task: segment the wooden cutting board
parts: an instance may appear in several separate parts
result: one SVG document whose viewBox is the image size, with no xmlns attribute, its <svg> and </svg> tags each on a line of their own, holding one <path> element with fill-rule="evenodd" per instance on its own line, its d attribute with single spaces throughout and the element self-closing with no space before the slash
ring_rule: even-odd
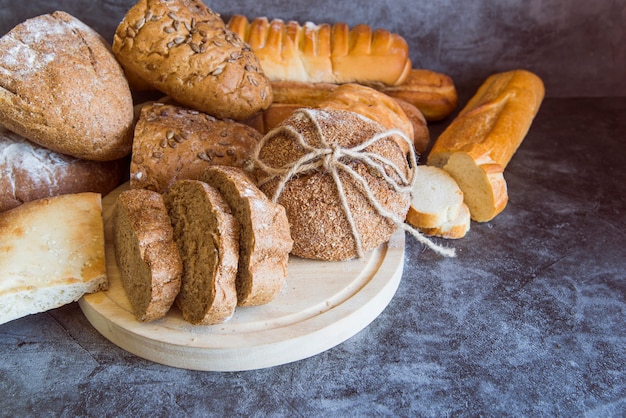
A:
<svg viewBox="0 0 626 418">
<path fill-rule="evenodd" d="M 208 326 L 195 326 L 184 321 L 179 310 L 174 307 L 164 319 L 150 323 L 141 323 L 136 320 L 122 285 L 112 242 L 112 211 L 114 202 L 121 191 L 129 187 L 126 183 L 103 199 L 103 212 L 105 227 L 107 270 L 109 281 L 109 290 L 84 296 L 79 302 L 82 311 L 93 326 L 105 337 L 123 349 L 143 358 L 172 367 L 209 371 L 240 371 L 270 367 L 303 359 L 325 351 L 345 341 L 367 326 L 384 310 L 397 290 L 402 274 L 404 259 L 404 232 L 400 230 L 387 242 L 361 259 L 339 262 L 314 261 L 291 256 L 289 263 L 287 284 L 279 296 L 267 305 L 255 307 L 238 307 L 233 317 L 224 324 Z"/>
</svg>

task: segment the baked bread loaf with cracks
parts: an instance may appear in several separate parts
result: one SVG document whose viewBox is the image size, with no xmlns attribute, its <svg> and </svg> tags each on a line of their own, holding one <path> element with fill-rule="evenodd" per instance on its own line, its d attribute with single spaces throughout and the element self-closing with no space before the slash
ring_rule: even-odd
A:
<svg viewBox="0 0 626 418">
<path fill-rule="evenodd" d="M 215 166 L 207 169 L 200 179 L 220 191 L 228 203 L 240 226 L 240 252 L 237 276 L 237 298 L 239 306 L 250 306 L 266 304 L 275 298 L 283 288 L 286 281 L 289 255 L 293 245 L 288 218 L 282 206 L 269 200 L 267 196 L 260 190 L 247 172 L 235 167 Z"/>
<path fill-rule="evenodd" d="M 51 150 L 83 159 L 103 161 L 122 158 L 130 152 L 132 139 L 133 107 L 131 92 L 121 67 L 111 52 L 110 47 L 94 30 L 65 12 L 55 12 L 30 19 L 18 25 L 0 39 L 0 124 L 28 139 Z"/>
<path fill-rule="evenodd" d="M 118 197 L 113 210 L 112 225 L 116 259 L 124 289 L 133 309 L 134 316 L 141 322 L 153 321 L 163 317 L 168 313 L 181 287 L 182 261 L 175 242 L 169 215 L 161 194 L 143 189 L 124 190 Z"/>
<path fill-rule="evenodd" d="M 182 257 L 183 267 L 182 286 L 176 302 L 186 320 L 193 324 L 207 325 L 222 323 L 229 319 L 233 314 L 237 305 L 237 296 L 236 281 L 239 256 L 239 224 L 232 214 L 229 205 L 219 191 L 203 182 L 194 180 L 180 180 L 172 185 L 163 196 L 172 221 L 174 236 Z"/>
<path fill-rule="evenodd" d="M 160 192 L 166 191 L 168 187 L 180 179 L 198 179 L 205 169 L 213 165 L 229 165 L 252 171 L 254 150 L 263 135 L 247 125 L 230 120 L 221 120 L 199 111 L 171 104 L 154 103 L 143 106 L 136 126 L 130 166 L 130 188 L 145 188 Z"/>
<path fill-rule="evenodd" d="M 76 301 L 85 294 L 97 292 L 108 287 L 104 251 L 104 231 L 102 215 L 101 196 L 96 193 L 80 193 L 57 196 L 32 201 L 0 214 L 0 324 L 31 314 L 42 312 Z"/>
<path fill-rule="evenodd" d="M 115 55 L 132 79 L 140 79 L 184 105 L 220 118 L 245 119 L 257 112 L 268 107 L 272 102 L 273 96 L 269 80 L 264 74 L 257 58 L 247 45 L 227 27 L 219 15 L 210 9 L 200 0 L 139 0 L 127 13 L 115 32 L 112 48 Z"/>
<path fill-rule="evenodd" d="M 19 206 L 23 203 L 39 199 L 58 195 L 85 192 L 95 192 L 105 196 L 120 184 L 128 162 L 124 159 L 109 161 L 96 161 L 80 159 L 56 152 L 28 140 L 23 137 L 0 126 L 0 212 Z"/>
</svg>

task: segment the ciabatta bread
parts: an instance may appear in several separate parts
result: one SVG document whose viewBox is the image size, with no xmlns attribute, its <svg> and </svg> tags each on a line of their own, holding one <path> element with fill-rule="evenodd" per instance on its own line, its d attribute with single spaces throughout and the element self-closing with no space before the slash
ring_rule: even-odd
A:
<svg viewBox="0 0 626 418">
<path fill-rule="evenodd" d="M 57 196 L 32 201 L 0 214 L 0 324 L 28 315 L 46 311 L 78 300 L 85 294 L 106 289 L 108 285 L 104 253 L 104 234 L 101 201 L 101 196 L 96 193 L 81 193 Z"/>
<path fill-rule="evenodd" d="M 132 139 L 133 107 L 131 92 L 121 67 L 111 52 L 109 46 L 100 35 L 80 21 L 64 12 L 56 12 L 30 19 L 18 25 L 0 39 L 0 124 L 30 140 L 54 151 L 83 159 L 104 161 L 122 158 L 130 152 Z"/>
<path fill-rule="evenodd" d="M 223 323 L 232 316 L 237 305 L 237 294 L 236 283 L 239 255 L 239 224 L 232 214 L 229 205 L 218 190 L 201 181 L 191 180 L 181 180 L 174 183 L 163 196 L 172 221 L 175 240 L 179 248 L 183 263 L 182 286 L 176 302 L 186 320 L 191 323 L 205 325 Z"/>
<path fill-rule="evenodd" d="M 247 125 L 230 120 L 222 120 L 195 110 L 171 104 L 154 103 L 143 106 L 136 125 L 130 167 L 130 188 L 145 188 L 156 191 L 163 192 L 178 179 L 198 179 L 205 169 L 213 165 L 229 165 L 251 170 L 254 150 L 263 135 Z"/>
<path fill-rule="evenodd" d="M 245 119 L 270 105 L 273 97 L 268 78 L 264 75 L 257 57 L 241 39 L 226 27 L 220 16 L 199 0 L 139 0 L 127 13 L 115 32 L 112 48 L 115 55 L 133 79 L 140 79 L 184 105 L 220 118 Z"/>
<path fill-rule="evenodd" d="M 472 219 L 480 222 L 489 221 L 504 209 L 508 200 L 506 184 L 503 174 L 505 168 L 525 137 L 540 106 L 545 93 L 543 82 L 537 75 L 525 70 L 515 70 L 492 75 L 486 80 L 459 114 L 436 140 L 429 154 L 427 164 L 442 167 L 455 178 L 463 190 L 466 203 L 470 209 Z"/>
<path fill-rule="evenodd" d="M 117 160 L 104 162 L 80 159 L 56 152 L 32 142 L 17 134 L 0 127 L 0 212 L 19 206 L 23 203 L 47 197 L 84 192 L 94 192 L 103 195 L 107 194 L 119 185 L 126 170 L 126 160 Z"/>
<path fill-rule="evenodd" d="M 345 23 L 325 24 L 315 24 L 308 22 L 302 25 L 294 21 L 285 22 L 279 19 L 270 20 L 265 17 L 255 18 L 251 21 L 240 15 L 235 15 L 228 21 L 228 27 L 249 45 L 257 56 L 266 75 L 272 80 L 280 80 L 304 82 L 320 82 L 341 83 L 356 82 L 366 84 L 372 82 L 378 82 L 388 85 L 398 85 L 404 81 L 411 69 L 407 43 L 400 35 L 381 29 L 374 30 L 364 23 L 350 28 Z"/>
<path fill-rule="evenodd" d="M 120 271 L 120 277 L 136 318 L 143 323 L 163 318 L 169 311 L 181 287 L 182 260 L 173 238 L 173 232 L 168 213 L 161 194 L 143 189 L 124 190 L 116 200 L 112 217 L 116 261 Z"/>
<path fill-rule="evenodd" d="M 215 166 L 207 169 L 201 179 L 220 191 L 228 203 L 240 226 L 240 253 L 237 278 L 237 303 L 241 306 L 249 306 L 266 304 L 275 298 L 282 289 L 286 281 L 289 256 L 293 243 L 290 232 L 290 227 L 284 208 L 280 205 L 272 202 L 257 186 L 254 180 L 244 171 L 235 167 Z"/>
</svg>

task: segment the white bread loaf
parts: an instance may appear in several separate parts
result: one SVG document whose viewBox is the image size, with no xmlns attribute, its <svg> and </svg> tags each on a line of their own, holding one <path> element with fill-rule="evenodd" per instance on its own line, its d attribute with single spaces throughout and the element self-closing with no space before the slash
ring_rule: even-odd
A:
<svg viewBox="0 0 626 418">
<path fill-rule="evenodd" d="M 504 209 L 508 201 L 507 189 L 503 174 L 505 168 L 525 137 L 540 106 L 545 93 L 543 82 L 537 75 L 525 70 L 515 70 L 492 75 L 481 85 L 477 92 L 459 114 L 436 140 L 428 156 L 427 165 L 442 167 L 456 179 L 464 193 L 465 202 L 469 206 L 472 219 L 481 222 L 489 221 Z"/>
<path fill-rule="evenodd" d="M 206 325 L 222 323 L 229 319 L 233 314 L 237 305 L 237 296 L 236 281 L 239 256 L 239 224 L 232 214 L 230 207 L 219 191 L 203 182 L 194 180 L 181 180 L 174 183 L 163 196 L 174 228 L 174 237 L 182 258 L 183 266 L 182 286 L 176 300 L 177 306 L 181 309 L 184 319 L 191 323 Z"/>
<path fill-rule="evenodd" d="M 112 219 L 116 261 L 120 271 L 120 277 L 136 318 L 143 323 L 159 319 L 167 314 L 181 287 L 182 261 L 173 238 L 173 233 L 170 219 L 161 194 L 145 189 L 124 190 L 116 199 Z"/>
<path fill-rule="evenodd" d="M 317 83 L 318 82 L 340 83 L 356 82 L 364 84 L 375 82 L 391 85 L 402 84 L 412 68 L 406 41 L 401 36 L 382 29 L 373 30 L 368 25 L 362 24 L 349 28 L 346 23 L 324 24 L 316 24 L 309 22 L 302 25 L 295 21 L 271 20 L 265 17 L 258 17 L 249 22 L 245 16 L 235 15 L 228 21 L 228 27 L 249 45 L 259 59 L 263 70 L 270 80 L 280 80 Z"/>
<path fill-rule="evenodd" d="M 28 315 L 45 311 L 79 300 L 84 294 L 100 291 L 108 287 L 104 254 L 104 235 L 101 200 L 98 193 L 78 193 L 58 196 L 32 201 L 0 214 L 0 324 Z"/>
</svg>

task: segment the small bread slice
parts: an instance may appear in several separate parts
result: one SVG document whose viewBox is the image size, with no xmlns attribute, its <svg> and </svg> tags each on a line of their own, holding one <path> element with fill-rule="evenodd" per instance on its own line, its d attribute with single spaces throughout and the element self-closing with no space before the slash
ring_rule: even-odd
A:
<svg viewBox="0 0 626 418">
<path fill-rule="evenodd" d="M 163 317 L 168 313 L 179 291 L 181 283 L 182 263 L 179 253 L 173 238 L 173 232 L 169 216 L 160 193 L 143 189 L 131 189 L 123 192 L 118 196 L 113 211 L 113 230 L 116 258 L 122 282 L 136 318 L 142 322 L 154 321 Z"/>
<path fill-rule="evenodd" d="M 469 207 L 463 202 L 459 214 L 454 220 L 446 222 L 436 227 L 430 228 L 421 228 L 421 232 L 429 236 L 434 236 L 449 239 L 459 239 L 464 237 L 470 229 L 471 223 L 471 219 Z"/>
<path fill-rule="evenodd" d="M 213 166 L 205 171 L 201 179 L 219 190 L 227 201 L 240 225 L 240 252 L 237 281 L 238 306 L 252 306 L 266 304 L 275 298 L 283 288 L 286 280 L 289 255 L 293 245 L 289 224 L 284 207 L 271 201 L 257 186 L 253 179 L 243 170 L 235 167 Z"/>
<path fill-rule="evenodd" d="M 230 207 L 219 191 L 203 182 L 195 180 L 177 180 L 163 196 L 172 221 L 175 240 L 179 248 L 183 263 L 182 287 L 176 301 L 177 306 L 181 309 L 184 319 L 195 325 L 210 325 L 222 323 L 229 319 L 233 314 L 237 305 L 236 280 L 239 256 L 239 225 L 236 219 L 232 216 Z"/>
<path fill-rule="evenodd" d="M 85 294 L 105 290 L 108 286 L 104 255 L 104 232 L 100 194 L 87 192 L 63 195 L 31 201 L 0 214 L 0 324 L 32 314 L 46 311 L 78 300 Z"/>
<path fill-rule="evenodd" d="M 432 166 L 420 165 L 416 167 L 416 181 L 412 191 L 412 201 L 406 217 L 407 222 L 419 229 L 425 229 L 438 228 L 447 223 L 455 221 L 459 215 L 464 199 L 463 192 L 453 177 L 441 168 Z"/>
</svg>

